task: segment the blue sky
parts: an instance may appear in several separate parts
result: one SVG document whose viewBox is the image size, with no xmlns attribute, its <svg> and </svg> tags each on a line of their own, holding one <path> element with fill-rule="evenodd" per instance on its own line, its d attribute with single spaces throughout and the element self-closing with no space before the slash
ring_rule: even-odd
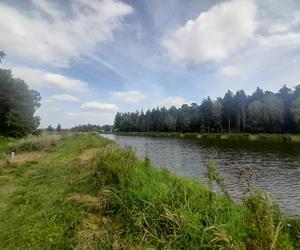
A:
<svg viewBox="0 0 300 250">
<path fill-rule="evenodd" d="M 0 5 L 1 16 L 0 23 L 0 50 L 4 50 L 7 55 L 3 67 L 11 68 L 14 75 L 25 80 L 31 88 L 38 90 L 42 96 L 42 106 L 37 113 L 41 118 L 41 127 L 61 123 L 63 127 L 70 127 L 77 124 L 90 123 L 102 125 L 108 123 L 112 124 L 116 112 L 132 111 L 160 106 L 179 106 L 183 103 L 200 102 L 206 96 L 216 97 L 222 95 L 229 89 L 235 91 L 243 88 L 249 95 L 258 85 L 265 90 L 277 91 L 283 84 L 293 87 L 300 83 L 300 0 L 234 0 L 226 1 L 204 0 L 122 0 L 64 0 L 1 0 Z"/>
</svg>

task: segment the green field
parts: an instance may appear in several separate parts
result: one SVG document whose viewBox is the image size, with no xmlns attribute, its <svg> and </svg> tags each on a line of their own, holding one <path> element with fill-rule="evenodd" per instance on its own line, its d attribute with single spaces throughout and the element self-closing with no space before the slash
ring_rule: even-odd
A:
<svg viewBox="0 0 300 250">
<path fill-rule="evenodd" d="M 295 219 L 288 219 L 272 206 L 268 196 L 254 190 L 244 197 L 244 204 L 236 204 L 226 195 L 216 194 L 200 183 L 176 176 L 163 169 L 154 168 L 148 160 L 140 161 L 131 151 L 120 149 L 115 143 L 93 134 L 71 134 L 67 135 L 32 138 L 11 142 L 6 139 L 1 139 L 1 153 L 8 152 L 13 149 L 16 153 L 15 159 L 3 158 L 0 170 L 0 249 L 172 249 L 300 249 L 300 223 Z M 217 182 L 222 187 L 221 179 L 211 166 L 208 173 L 210 183 Z"/>
</svg>

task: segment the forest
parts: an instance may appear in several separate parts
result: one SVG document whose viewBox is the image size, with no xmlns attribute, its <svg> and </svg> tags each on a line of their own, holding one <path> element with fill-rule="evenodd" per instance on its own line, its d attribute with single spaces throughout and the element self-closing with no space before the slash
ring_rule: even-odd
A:
<svg viewBox="0 0 300 250">
<path fill-rule="evenodd" d="M 158 107 L 151 110 L 122 113 L 117 113 L 115 117 L 114 124 L 115 131 L 130 132 L 201 132 L 205 133 L 216 132 L 242 133 L 246 132 L 261 133 L 300 133 L 300 85 L 295 86 L 292 90 L 285 85 L 276 93 L 269 91 L 264 91 L 258 87 L 253 94 L 247 95 L 244 90 L 238 90 L 235 94 L 229 90 L 223 97 L 219 97 L 213 100 L 209 97 L 204 99 L 199 106 L 197 103 L 188 104 L 184 104 L 179 108 L 173 106 L 168 109 L 164 107 Z"/>
<path fill-rule="evenodd" d="M 0 72 L 0 135 L 14 137 L 22 137 L 28 134 L 36 133 L 38 127 L 40 123 L 40 118 L 34 115 L 36 110 L 40 107 L 41 96 L 37 91 L 30 89 L 26 83 L 21 79 L 13 77 L 11 70 L 1 68 Z M 0 51 L 0 63 L 5 56 L 4 51 Z"/>
</svg>

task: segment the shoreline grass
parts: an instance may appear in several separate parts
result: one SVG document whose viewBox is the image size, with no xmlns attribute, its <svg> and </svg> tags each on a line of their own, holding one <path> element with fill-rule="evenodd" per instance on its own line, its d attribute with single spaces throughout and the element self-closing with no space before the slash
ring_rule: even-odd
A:
<svg viewBox="0 0 300 250">
<path fill-rule="evenodd" d="M 244 133 L 192 133 L 167 132 L 116 132 L 115 134 L 119 135 L 130 136 L 140 136 L 159 137 L 182 138 L 202 140 L 215 140 L 226 141 L 259 142 L 265 142 L 276 143 L 274 142 L 283 143 L 300 143 L 300 135 L 290 134 L 268 134 L 264 133 L 260 134 Z"/>
<path fill-rule="evenodd" d="M 164 169 L 155 168 L 149 161 L 139 161 L 132 151 L 121 148 L 114 143 L 94 134 L 75 134 L 61 137 L 51 151 L 35 151 L 43 153 L 43 157 L 32 160 L 27 160 L 18 165 L 7 165 L 0 173 L 0 249 L 46 249 L 50 248 L 77 249 L 271 249 L 300 249 L 300 220 L 290 219 L 281 214 L 276 206 L 273 206 L 267 195 L 256 191 L 246 196 L 243 204 L 237 204 L 225 195 L 217 194 L 201 183 L 177 176 Z"/>
</svg>

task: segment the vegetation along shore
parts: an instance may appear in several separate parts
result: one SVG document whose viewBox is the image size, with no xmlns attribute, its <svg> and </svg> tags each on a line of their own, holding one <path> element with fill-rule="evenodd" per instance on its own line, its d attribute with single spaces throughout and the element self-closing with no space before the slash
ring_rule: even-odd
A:
<svg viewBox="0 0 300 250">
<path fill-rule="evenodd" d="M 242 133 L 238 134 L 234 133 L 190 133 L 168 132 L 116 132 L 117 135 L 138 136 L 161 137 L 167 137 L 182 138 L 202 140 L 213 140 L 232 141 L 236 141 L 259 142 L 283 142 L 300 143 L 300 135 L 288 134 L 267 134 L 259 133 L 261 134 Z"/>
<path fill-rule="evenodd" d="M 46 248 L 109 249 L 299 249 L 300 223 L 298 219 L 290 219 L 280 213 L 279 209 L 273 205 L 269 196 L 253 188 L 245 190 L 242 204 L 235 204 L 227 193 L 221 177 L 215 170 L 213 163 L 209 163 L 207 168 L 208 186 L 195 181 L 176 176 L 164 169 L 154 167 L 148 159 L 141 161 L 129 149 L 122 149 L 113 142 L 90 133 L 66 133 L 16 139 L 1 138 L 0 188 L 0 249 L 42 249 Z M 219 185 L 220 194 L 212 192 L 214 185 Z M 17 153 L 12 159 L 8 154 L 12 149 Z"/>
</svg>

